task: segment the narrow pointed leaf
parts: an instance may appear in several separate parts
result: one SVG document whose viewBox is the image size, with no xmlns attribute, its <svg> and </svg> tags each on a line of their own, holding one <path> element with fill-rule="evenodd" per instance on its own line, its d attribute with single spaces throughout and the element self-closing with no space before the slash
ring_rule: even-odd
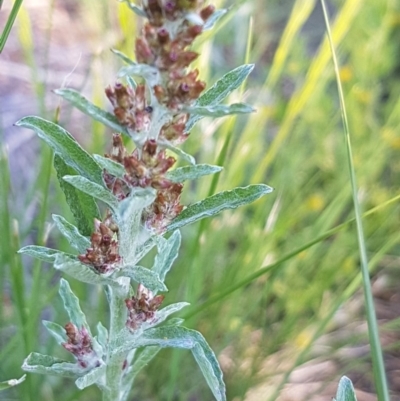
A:
<svg viewBox="0 0 400 401">
<path fill-rule="evenodd" d="M 128 135 L 127 128 L 120 125 L 116 117 L 112 114 L 96 106 L 78 92 L 72 89 L 64 88 L 62 89 L 58 89 L 53 91 L 58 95 L 69 102 L 75 107 L 85 114 L 89 116 L 112 129 L 112 130 Z"/>
<path fill-rule="evenodd" d="M 111 51 L 125 62 L 126 64 L 131 65 L 136 65 L 137 63 L 132 60 L 124 53 L 116 49 L 111 49 Z"/>
<path fill-rule="evenodd" d="M 88 265 L 81 263 L 78 259 L 70 257 L 65 257 L 61 254 L 60 257 L 56 257 L 54 264 L 54 269 L 61 271 L 78 280 L 85 283 L 103 285 L 109 285 L 113 287 L 121 287 L 121 282 L 117 280 L 114 280 L 104 275 L 98 274 L 91 269 Z"/>
<path fill-rule="evenodd" d="M 241 187 L 228 191 L 221 192 L 189 206 L 178 215 L 167 228 L 168 232 L 174 230 L 197 221 L 201 219 L 215 215 L 226 209 L 233 209 L 250 203 L 271 192 L 273 189 L 265 184 L 258 184 L 245 187 Z"/>
<path fill-rule="evenodd" d="M 65 181 L 81 191 L 94 197 L 95 198 L 100 200 L 105 203 L 114 211 L 116 211 L 118 207 L 118 201 L 116 197 L 107 189 L 102 186 L 95 183 L 81 176 L 66 176 L 62 178 L 65 180 Z"/>
<path fill-rule="evenodd" d="M 187 302 L 178 302 L 180 303 L 175 303 L 168 306 L 162 309 L 157 311 L 155 315 L 155 323 L 158 325 L 166 320 L 170 315 L 179 311 L 185 307 L 191 305 Z"/>
<path fill-rule="evenodd" d="M 68 340 L 65 329 L 63 327 L 56 323 L 44 320 L 42 322 L 46 329 L 57 342 L 60 345 L 64 343 Z"/>
<path fill-rule="evenodd" d="M 130 368 L 126 375 L 126 378 L 130 380 L 132 382 L 137 375 L 143 368 L 149 364 L 152 359 L 156 356 L 161 349 L 160 347 L 156 346 L 149 346 L 144 349 L 140 354 L 138 358 L 136 358 L 133 364 Z"/>
<path fill-rule="evenodd" d="M 31 245 L 24 247 L 19 250 L 18 253 L 23 254 L 25 254 L 40 260 L 51 263 L 54 263 L 56 259 L 57 255 L 69 255 L 60 251 L 53 249 L 41 246 Z"/>
<path fill-rule="evenodd" d="M 135 282 L 140 283 L 153 292 L 162 291 L 167 291 L 167 288 L 160 279 L 157 273 L 147 268 L 139 266 L 124 266 L 121 275 L 128 277 L 135 281 Z"/>
<path fill-rule="evenodd" d="M 107 349 L 108 343 L 108 332 L 107 328 L 104 327 L 101 322 L 98 322 L 97 327 L 96 325 L 97 331 L 97 339 L 99 343 L 103 348 L 105 350 Z"/>
<path fill-rule="evenodd" d="M 65 163 L 60 156 L 55 155 L 54 160 L 54 166 L 56 170 L 59 183 L 64 194 L 69 207 L 74 217 L 77 227 L 82 234 L 89 237 L 93 231 L 93 224 L 94 218 L 100 219 L 100 214 L 97 205 L 94 200 L 93 197 L 78 190 L 70 184 L 64 181 L 62 177 L 69 175 L 77 175 L 77 171 L 72 168 Z"/>
<path fill-rule="evenodd" d="M 140 337 L 136 337 L 132 336 L 132 340 L 115 349 L 114 354 L 117 355 L 125 353 L 134 348 L 145 346 L 158 346 L 162 348 L 182 348 L 191 350 L 216 400 L 221 401 L 226 401 L 225 390 L 225 385 L 223 381 L 223 376 L 217 359 L 214 353 L 207 343 L 204 338 L 199 332 L 179 326 L 164 326 L 146 330 Z"/>
<path fill-rule="evenodd" d="M 79 303 L 79 299 L 77 297 L 72 291 L 69 284 L 66 280 L 62 279 L 60 281 L 59 293 L 64 303 L 64 307 L 67 312 L 71 322 L 80 329 L 84 326 L 90 335 L 90 328 L 87 323 L 86 318 L 80 307 Z"/>
<path fill-rule="evenodd" d="M 147 15 L 143 9 L 130 2 L 129 0 L 119 0 L 120 2 L 125 3 L 128 5 L 128 6 L 133 12 L 139 16 L 143 17 L 147 17 Z"/>
<path fill-rule="evenodd" d="M 20 379 L 11 379 L 6 381 L 0 382 L 0 391 L 2 391 L 20 384 L 25 380 L 26 376 L 27 375 L 23 375 Z"/>
<path fill-rule="evenodd" d="M 193 156 L 174 146 L 168 142 L 164 141 L 165 142 L 159 141 L 159 145 L 164 148 L 168 149 L 177 155 L 177 156 L 186 161 L 192 165 L 196 165 L 196 161 Z"/>
<path fill-rule="evenodd" d="M 195 115 L 215 117 L 221 117 L 234 114 L 242 114 L 251 113 L 255 111 L 253 107 L 247 104 L 241 103 L 236 103 L 229 105 L 223 105 L 217 104 L 219 105 L 203 106 L 194 106 L 187 109 L 187 110 L 191 115 Z"/>
<path fill-rule="evenodd" d="M 102 184 L 102 173 L 101 169 L 95 161 L 77 142 L 70 133 L 60 126 L 54 123 L 41 118 L 33 116 L 25 117 L 17 122 L 16 125 L 34 130 L 40 138 L 44 140 L 53 150 L 56 153 L 61 156 L 66 163 L 76 170 L 83 176 L 99 184 Z"/>
<path fill-rule="evenodd" d="M 157 253 L 152 271 L 158 274 L 159 277 L 162 282 L 165 280 L 165 277 L 178 255 L 179 250 L 181 242 L 181 234 L 177 229 L 170 237 L 170 238 L 158 246 L 158 253 Z"/>
<path fill-rule="evenodd" d="M 223 168 L 219 166 L 215 166 L 206 164 L 196 164 L 198 165 L 187 166 L 181 167 L 171 171 L 167 172 L 166 177 L 170 180 L 174 182 L 183 182 L 187 180 L 193 180 L 206 175 L 213 174 L 217 173 L 223 170 Z"/>
<path fill-rule="evenodd" d="M 336 396 L 336 401 L 357 401 L 357 400 L 354 388 L 352 383 L 350 379 L 345 376 L 344 376 L 340 379 Z"/>
<path fill-rule="evenodd" d="M 195 104 L 195 106 L 206 106 L 217 105 L 231 93 L 240 86 L 254 68 L 254 64 L 245 64 L 234 69 L 226 74 L 220 79 L 209 89 L 203 94 L 199 98 Z M 186 125 L 185 131 L 189 132 L 195 124 L 198 121 L 203 117 L 198 115 L 192 115 Z"/>
<path fill-rule="evenodd" d="M 109 173 L 119 178 L 122 178 L 126 173 L 124 166 L 119 163 L 112 160 L 112 159 L 108 158 L 95 154 L 96 155 L 92 155 L 99 165 Z"/>
<path fill-rule="evenodd" d="M 153 188 L 140 189 L 134 191 L 132 190 L 129 196 L 119 203 L 117 217 L 120 233 L 119 252 L 125 263 L 132 265 L 136 263 L 138 258 L 136 252 L 138 246 L 148 239 L 143 236 L 148 235 L 142 226 L 141 219 L 143 209 L 150 205 L 154 201 L 156 193 Z"/>
<path fill-rule="evenodd" d="M 84 253 L 91 245 L 90 240 L 87 238 L 81 235 L 78 229 L 61 216 L 53 214 L 53 220 L 62 234 L 63 234 L 71 245 L 81 253 Z"/>
<path fill-rule="evenodd" d="M 76 386 L 81 390 L 89 386 L 98 382 L 101 382 L 102 380 L 105 375 L 106 369 L 106 365 L 102 365 L 93 369 L 83 376 L 79 378 L 75 381 Z"/>
<path fill-rule="evenodd" d="M 226 14 L 228 10 L 226 9 L 218 9 L 220 10 L 216 10 L 207 20 L 203 26 L 203 31 L 206 31 L 212 29 L 218 20 Z"/>
<path fill-rule="evenodd" d="M 85 372 L 78 365 L 74 363 L 70 363 L 65 361 L 48 355 L 44 355 L 39 353 L 31 353 L 25 360 L 22 366 L 22 369 L 28 372 L 49 375 L 54 375 L 64 377 L 75 378 L 80 376 Z"/>
</svg>

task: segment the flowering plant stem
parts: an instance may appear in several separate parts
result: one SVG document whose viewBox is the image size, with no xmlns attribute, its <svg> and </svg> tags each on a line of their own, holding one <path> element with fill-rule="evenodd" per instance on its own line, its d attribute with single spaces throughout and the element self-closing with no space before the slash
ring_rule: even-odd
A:
<svg viewBox="0 0 400 401">
<path fill-rule="evenodd" d="M 110 311 L 109 330 L 99 321 L 97 325 L 97 335 L 93 335 L 77 298 L 66 280 L 62 279 L 59 291 L 70 321 L 63 327 L 53 322 L 43 322 L 50 335 L 76 359 L 74 363 L 32 352 L 22 365 L 26 371 L 74 378 L 79 389 L 95 384 L 102 391 L 104 401 L 127 401 L 136 375 L 163 347 L 190 349 L 217 401 L 226 400 L 223 378 L 216 356 L 200 333 L 182 326 L 183 319 L 167 319 L 187 305 L 184 301 L 160 308 L 165 296 L 157 293 L 166 291 L 165 278 L 178 254 L 181 238 L 179 229 L 191 223 L 252 202 L 273 190 L 266 185 L 260 184 L 221 192 L 188 206 L 181 205 L 180 200 L 185 181 L 220 172 L 222 167 L 196 163 L 194 158 L 177 147 L 188 138 L 190 129 L 205 116 L 215 117 L 252 112 L 252 106 L 240 103 L 229 105 L 221 104 L 222 100 L 241 85 L 252 69 L 252 65 L 241 66 L 226 74 L 213 86 L 203 94 L 206 84 L 199 79 L 199 71 L 188 67 L 199 55 L 188 48 L 196 37 L 211 27 L 225 12 L 203 4 L 203 0 L 177 1 L 145 0 L 141 8 L 126 1 L 131 10 L 146 18 L 141 35 L 136 41 L 134 62 L 119 51 L 114 51 L 127 64 L 119 73 L 120 80 L 104 90 L 113 108 L 113 114 L 100 109 L 72 89 L 65 88 L 55 92 L 83 112 L 114 130 L 111 153 L 103 156 L 88 154 L 63 127 L 38 117 L 25 117 L 16 124 L 34 130 L 55 152 L 54 166 L 77 226 L 60 216 L 52 215 L 55 225 L 77 251 L 77 255 L 41 246 L 30 245 L 20 249 L 24 253 L 53 264 L 54 268 L 83 282 L 102 286 L 106 293 Z M 158 249 L 152 266 L 144 267 L 139 264 L 152 248 Z M 126 135 L 134 144 L 135 150 L 129 153 L 121 136 Z M 173 169 L 176 159 L 170 152 L 186 162 L 186 166 Z M 98 200 L 105 205 L 105 213 L 101 214 L 97 205 Z"/>
</svg>

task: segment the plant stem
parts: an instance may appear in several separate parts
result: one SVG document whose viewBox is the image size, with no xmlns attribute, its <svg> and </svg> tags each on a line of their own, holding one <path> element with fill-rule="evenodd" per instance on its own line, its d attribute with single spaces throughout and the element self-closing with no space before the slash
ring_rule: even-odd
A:
<svg viewBox="0 0 400 401">
<path fill-rule="evenodd" d="M 116 288 L 108 287 L 108 296 L 110 308 L 110 320 L 109 343 L 113 343 L 116 339 L 117 336 L 125 326 L 126 320 L 126 313 L 125 300 L 128 296 L 127 292 Z M 106 384 L 108 388 L 108 391 L 103 392 L 103 401 L 117 401 L 120 399 L 121 391 L 120 387 L 123 370 L 122 368 L 125 357 L 124 355 L 112 358 L 110 354 L 108 356 L 106 375 Z"/>
</svg>

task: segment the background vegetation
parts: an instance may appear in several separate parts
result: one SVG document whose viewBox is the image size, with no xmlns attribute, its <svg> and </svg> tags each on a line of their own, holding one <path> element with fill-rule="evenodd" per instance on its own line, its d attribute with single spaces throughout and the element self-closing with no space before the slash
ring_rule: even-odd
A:
<svg viewBox="0 0 400 401">
<path fill-rule="evenodd" d="M 279 372 L 285 373 L 314 357 L 317 338 L 338 325 L 336 312 L 360 287 L 359 261 L 355 225 L 349 221 L 354 217 L 346 154 L 330 49 L 324 38 L 324 23 L 318 0 L 244 0 L 232 2 L 214 1 L 218 7 L 231 7 L 230 13 L 210 32 L 197 41 L 198 67 L 209 85 L 235 66 L 248 62 L 257 64 L 248 82 L 230 101 L 245 100 L 259 110 L 248 118 L 234 117 L 213 121 L 204 119 L 196 126 L 185 145 L 198 162 L 223 165 L 224 170 L 215 181 L 205 177 L 199 185 L 185 187 L 185 204 L 215 192 L 246 184 L 263 182 L 275 188 L 275 193 L 242 210 L 236 210 L 184 229 L 181 254 L 169 277 L 166 304 L 185 299 L 193 304 L 186 314 L 187 326 L 200 330 L 221 358 L 230 400 L 244 400 L 249 390 Z M 69 246 L 50 225 L 51 213 L 69 214 L 52 168 L 50 151 L 35 139 L 10 125 L 26 114 L 37 114 L 50 119 L 57 119 L 92 152 L 102 153 L 109 148 L 111 132 L 63 104 L 50 90 L 66 85 L 80 90 L 99 106 L 109 107 L 102 89 L 113 81 L 121 62 L 108 50 L 114 47 L 133 57 L 134 38 L 140 27 L 140 21 L 125 5 L 109 0 L 60 1 L 50 0 L 27 2 L 22 8 L 0 61 L 0 125 L 2 146 L 0 168 L 0 381 L 20 376 L 22 359 L 32 350 L 54 354 L 56 346 L 41 327 L 41 319 L 66 323 L 57 293 L 59 280 L 49 266 L 15 255 L 21 244 L 45 244 L 67 251 Z M 399 206 L 396 200 L 399 193 L 400 107 L 400 4 L 393 0 L 340 0 L 330 2 L 333 36 L 338 51 L 348 113 L 360 199 L 364 211 L 373 210 L 364 220 L 372 275 L 388 270 L 395 283 L 400 253 Z M 162 351 L 137 381 L 134 400 L 212 400 L 212 396 L 188 353 L 181 351 Z M 57 401 L 97 399 L 96 387 L 77 392 L 72 382 L 31 375 L 22 385 L 5 393 L 5 399 Z M 108 322 L 104 295 L 96 288 L 73 282 L 73 288 L 79 295 L 90 322 Z M 288 375 L 273 379 L 271 397 L 276 398 Z M 4 4 L 0 21 L 5 21 L 7 10 Z M 334 381 L 350 367 L 332 375 Z M 396 319 L 391 327 L 399 327 Z"/>
</svg>

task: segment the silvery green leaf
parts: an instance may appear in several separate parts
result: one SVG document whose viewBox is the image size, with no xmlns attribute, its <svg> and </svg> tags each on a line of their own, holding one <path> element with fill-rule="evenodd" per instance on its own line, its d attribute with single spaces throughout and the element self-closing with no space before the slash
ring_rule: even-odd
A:
<svg viewBox="0 0 400 401">
<path fill-rule="evenodd" d="M 68 339 L 64 327 L 63 327 L 56 323 L 44 320 L 42 322 L 45 327 L 47 330 L 57 342 L 60 345 L 67 342 Z"/>
<path fill-rule="evenodd" d="M 78 229 L 61 216 L 54 214 L 52 216 L 53 220 L 60 231 L 66 238 L 71 245 L 81 253 L 84 253 L 91 245 L 90 240 L 87 238 L 81 235 Z"/>
<path fill-rule="evenodd" d="M 52 148 L 54 152 L 61 156 L 65 163 L 69 165 L 77 171 L 83 176 L 92 181 L 98 184 L 102 184 L 102 173 L 101 169 L 95 161 L 76 141 L 69 132 L 68 132 L 60 126 L 54 123 L 35 116 L 28 116 L 18 121 L 15 125 L 31 129 Z"/>
<path fill-rule="evenodd" d="M 116 211 L 118 207 L 118 201 L 116 197 L 107 189 L 102 186 L 95 183 L 81 176 L 66 176 L 62 178 L 70 184 L 81 191 L 94 197 L 95 198 L 100 200 L 105 203 L 114 211 Z"/>
<path fill-rule="evenodd" d="M 134 380 L 137 375 L 144 367 L 148 365 L 153 358 L 157 355 L 161 348 L 157 346 L 150 346 L 145 348 L 135 360 L 132 366 L 129 367 L 123 378 L 123 386 L 125 389 L 124 395 L 121 399 L 125 399 L 125 393 L 130 391 Z"/>
<path fill-rule="evenodd" d="M 131 65 L 136 65 L 136 62 L 135 62 L 129 58 L 126 54 L 116 49 L 111 49 L 112 52 L 123 60 L 126 64 Z"/>
<path fill-rule="evenodd" d="M 0 391 L 2 391 L 20 384 L 25 380 L 26 376 L 27 375 L 23 375 L 20 379 L 11 379 L 6 381 L 0 382 Z"/>
<path fill-rule="evenodd" d="M 122 126 L 114 115 L 96 106 L 78 92 L 72 89 L 64 88 L 62 89 L 58 89 L 53 91 L 58 95 L 69 102 L 78 109 L 85 114 L 89 116 L 112 129 L 112 130 L 128 135 L 126 127 Z"/>
<path fill-rule="evenodd" d="M 18 253 L 22 254 L 26 254 L 33 257 L 46 262 L 53 263 L 56 259 L 57 255 L 61 254 L 64 255 L 68 255 L 60 251 L 45 247 L 41 246 L 31 245 L 28 246 L 24 247 L 19 250 Z"/>
<path fill-rule="evenodd" d="M 157 273 L 147 268 L 139 266 L 125 266 L 121 272 L 122 275 L 130 278 L 136 282 L 142 284 L 152 292 L 163 291 L 167 291 L 167 288 L 160 279 Z"/>
<path fill-rule="evenodd" d="M 100 214 L 96 203 L 91 196 L 78 190 L 63 180 L 62 177 L 69 175 L 76 175 L 78 174 L 76 170 L 66 164 L 61 157 L 56 154 L 54 157 L 54 166 L 57 173 L 57 177 L 61 188 L 64 194 L 69 207 L 73 215 L 78 228 L 83 235 L 90 236 L 93 231 L 93 222 L 94 218 L 100 219 Z"/>
<path fill-rule="evenodd" d="M 162 282 L 165 280 L 165 277 L 178 255 L 179 250 L 181 242 L 181 233 L 177 229 L 168 239 L 160 245 L 158 245 L 158 252 L 155 258 L 154 267 L 153 265 L 152 271 L 158 274 L 159 277 Z"/>
<path fill-rule="evenodd" d="M 135 75 L 143 77 L 146 81 L 147 84 L 151 87 L 155 86 L 155 85 L 159 84 L 160 80 L 161 80 L 158 69 L 154 67 L 150 66 L 146 64 L 134 64 L 136 65 L 131 65 L 123 67 L 119 71 L 118 75 L 119 79 L 128 75 Z"/>
<path fill-rule="evenodd" d="M 201 95 L 195 104 L 195 106 L 206 106 L 217 105 L 231 93 L 240 86 L 254 68 L 254 64 L 245 64 L 234 69 L 226 74 L 220 79 L 209 89 Z M 203 117 L 199 115 L 192 115 L 186 125 L 185 131 L 189 132 L 195 124 L 198 121 Z"/>
<path fill-rule="evenodd" d="M 103 384 L 105 381 L 106 365 L 104 364 L 91 370 L 86 374 L 82 376 L 75 381 L 76 386 L 81 390 L 93 384 L 97 384 L 98 383 Z"/>
<path fill-rule="evenodd" d="M 272 187 L 262 184 L 257 184 L 244 187 L 239 187 L 229 191 L 220 192 L 194 204 L 190 205 L 179 214 L 171 223 L 167 228 L 168 231 L 172 231 L 191 223 L 195 222 L 201 219 L 215 215 L 226 209 L 233 209 L 248 204 L 273 191 Z"/>
<path fill-rule="evenodd" d="M 160 147 L 165 148 L 171 151 L 177 155 L 177 156 L 191 164 L 193 165 L 197 164 L 195 159 L 192 155 L 188 154 L 179 148 L 176 147 L 166 141 L 161 141 L 161 139 L 158 143 Z"/>
<path fill-rule="evenodd" d="M 50 356 L 37 353 L 32 353 L 23 361 L 22 369 L 28 372 L 49 375 L 54 375 L 64 377 L 75 378 L 80 376 L 85 373 L 82 368 L 78 365 L 74 363 L 67 362 L 63 360 Z"/>
<path fill-rule="evenodd" d="M 104 327 L 101 322 L 98 322 L 97 327 L 96 325 L 97 331 L 97 340 L 98 342 L 104 350 L 106 350 L 108 346 L 108 332 L 107 328 Z"/>
<path fill-rule="evenodd" d="M 131 191 L 131 195 L 119 203 L 117 218 L 120 232 L 119 251 L 121 256 L 126 264 L 133 264 L 137 261 L 136 250 L 139 244 L 145 242 L 146 238 L 139 238 L 146 233 L 141 225 L 141 218 L 143 209 L 150 205 L 155 200 L 156 191 L 152 188 L 148 188 L 144 189 L 138 189 L 135 191 Z"/>
<path fill-rule="evenodd" d="M 206 164 L 196 164 L 198 165 L 193 165 L 181 167 L 175 169 L 168 172 L 165 177 L 174 182 L 183 182 L 187 180 L 193 180 L 206 175 L 213 174 L 217 173 L 223 170 L 223 168 L 219 166 L 210 165 Z"/>
<path fill-rule="evenodd" d="M 171 318 L 173 319 L 169 319 L 164 325 L 164 326 L 168 325 L 175 326 L 179 326 L 183 324 L 184 320 L 185 319 L 179 318 Z"/>
<path fill-rule="evenodd" d="M 120 2 L 125 3 L 126 3 L 131 10 L 139 16 L 143 17 L 147 17 L 147 15 L 143 9 L 130 2 L 129 0 L 119 0 Z"/>
<path fill-rule="evenodd" d="M 345 376 L 344 376 L 340 379 L 336 396 L 336 401 L 357 401 L 357 400 L 354 388 L 352 383 L 350 379 Z"/>
<path fill-rule="evenodd" d="M 123 165 L 109 158 L 104 157 L 100 155 L 94 154 L 93 156 L 99 165 L 109 173 L 119 178 L 123 178 L 124 174 L 125 175 L 126 171 Z"/>
<path fill-rule="evenodd" d="M 126 76 L 125 78 L 127 83 L 132 89 L 136 89 L 137 85 L 136 81 L 130 76 Z"/>
<path fill-rule="evenodd" d="M 217 401 L 226 401 L 225 389 L 225 385 L 223 381 L 223 376 L 217 358 L 203 337 L 199 332 L 179 326 L 168 326 L 159 327 L 146 330 L 139 337 L 133 336 L 130 342 L 128 341 L 118 348 L 114 349 L 114 355 L 119 355 L 129 351 L 131 349 L 146 346 L 158 346 L 162 348 L 177 348 L 190 349 Z"/>
<path fill-rule="evenodd" d="M 222 104 L 207 106 L 195 106 L 187 108 L 187 110 L 191 115 L 195 115 L 217 117 L 221 117 L 234 114 L 242 114 L 251 113 L 255 111 L 253 107 L 247 104 L 241 103 L 237 103 L 229 105 L 220 105 Z"/>
<path fill-rule="evenodd" d="M 64 307 L 68 315 L 71 322 L 79 329 L 83 327 L 87 330 L 90 336 L 91 336 L 90 326 L 87 323 L 86 318 L 80 307 L 78 298 L 72 291 L 68 282 L 62 278 L 61 278 L 60 282 L 59 293 L 63 301 Z"/>
<path fill-rule="evenodd" d="M 98 274 L 91 269 L 87 264 L 81 263 L 78 259 L 69 257 L 65 257 L 61 255 L 55 259 L 54 266 L 55 269 L 61 271 L 78 280 L 87 283 L 92 284 L 105 285 L 109 285 L 113 287 L 120 287 L 120 281 L 109 278 L 107 275 L 102 274 Z"/>
<path fill-rule="evenodd" d="M 218 9 L 220 10 L 216 10 L 206 21 L 203 26 L 203 31 L 206 31 L 212 29 L 215 24 L 220 18 L 226 14 L 228 10 L 226 9 Z"/>
<path fill-rule="evenodd" d="M 186 302 L 178 302 L 180 303 L 175 303 L 168 306 L 160 310 L 156 311 L 155 318 L 155 323 L 158 325 L 166 320 L 170 315 L 179 311 L 190 304 Z"/>
<path fill-rule="evenodd" d="M 151 237 L 138 247 L 138 248 L 135 254 L 135 259 L 134 257 L 133 263 L 135 264 L 140 261 L 143 257 L 147 255 L 150 250 L 154 247 L 156 243 L 154 240 L 156 237 Z"/>
</svg>

